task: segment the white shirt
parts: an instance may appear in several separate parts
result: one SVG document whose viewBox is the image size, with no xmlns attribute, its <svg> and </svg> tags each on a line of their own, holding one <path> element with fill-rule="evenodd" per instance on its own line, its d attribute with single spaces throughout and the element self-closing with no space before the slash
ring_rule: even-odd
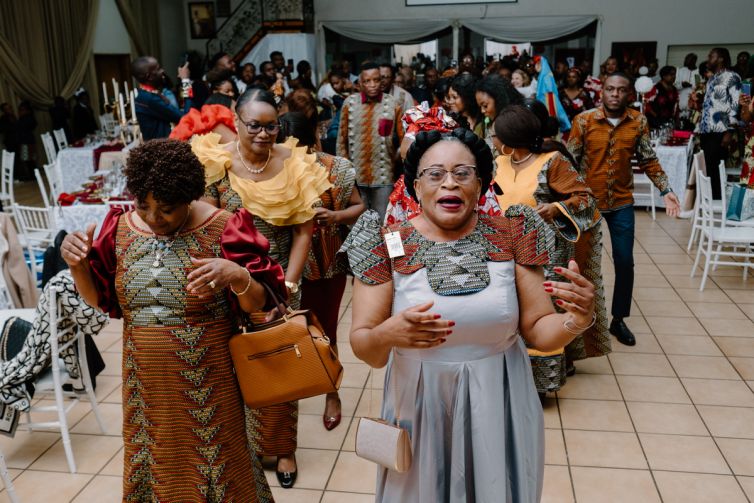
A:
<svg viewBox="0 0 754 503">
<path fill-rule="evenodd" d="M 688 109 L 688 103 L 690 95 L 696 83 L 695 76 L 699 76 L 698 69 L 691 70 L 686 67 L 681 67 L 677 69 L 675 85 L 679 92 L 679 107 L 682 111 Z M 686 82 L 692 85 L 685 88 L 681 85 Z"/>
</svg>

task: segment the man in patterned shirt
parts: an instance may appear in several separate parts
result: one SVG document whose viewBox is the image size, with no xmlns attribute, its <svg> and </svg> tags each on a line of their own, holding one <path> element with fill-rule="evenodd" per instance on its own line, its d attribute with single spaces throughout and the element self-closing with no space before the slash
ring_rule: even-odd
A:
<svg viewBox="0 0 754 503">
<path fill-rule="evenodd" d="M 741 79 L 738 74 L 730 70 L 731 61 L 728 49 L 724 48 L 714 48 L 708 53 L 708 69 L 714 74 L 707 82 L 702 111 L 702 116 L 700 124 L 700 145 L 704 153 L 707 174 L 711 179 L 713 199 L 721 199 L 721 189 L 719 169 L 719 162 L 727 158 L 729 148 L 737 122 L 741 84 Z"/>
<path fill-rule="evenodd" d="M 673 217 L 678 216 L 680 209 L 678 198 L 674 194 L 651 146 L 648 124 L 645 116 L 627 107 L 631 90 L 631 80 L 624 73 L 613 73 L 606 78 L 603 86 L 601 107 L 578 114 L 574 119 L 567 147 L 580 165 L 580 169 L 597 200 L 598 207 L 609 227 L 615 271 L 615 281 L 611 312 L 613 318 L 610 327 L 610 333 L 616 336 L 621 343 L 631 346 L 635 344 L 635 337 L 623 321 L 630 313 L 634 276 L 633 250 L 635 222 L 633 204 L 633 172 L 630 160 L 635 157 L 643 170 L 663 196 L 667 214 Z"/>
<path fill-rule="evenodd" d="M 369 209 L 375 209 L 383 219 L 395 179 L 395 169 L 398 152 L 397 146 L 403 134 L 401 125 L 402 109 L 393 96 L 381 91 L 379 65 L 370 62 L 362 65 L 360 76 L 360 93 L 353 94 L 347 98 L 342 106 L 336 148 L 337 155 L 351 160 L 356 170 L 356 181 L 361 195 Z"/>
</svg>

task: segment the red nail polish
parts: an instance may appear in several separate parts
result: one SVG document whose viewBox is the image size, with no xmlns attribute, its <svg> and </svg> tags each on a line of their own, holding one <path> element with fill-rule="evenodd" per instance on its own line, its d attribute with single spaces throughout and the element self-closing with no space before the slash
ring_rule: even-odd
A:
<svg viewBox="0 0 754 503">
<path fill-rule="evenodd" d="M 559 298 L 556 302 L 556 304 L 560 305 L 561 306 L 565 303 L 561 300 Z"/>
<path fill-rule="evenodd" d="M 448 330 L 447 333 L 447 335 L 449 335 L 453 333 L 453 332 L 452 330 Z"/>
<path fill-rule="evenodd" d="M 449 321 L 448 324 L 449 327 L 455 326 L 455 322 L 453 321 Z"/>
<path fill-rule="evenodd" d="M 548 282 L 544 282 L 543 284 L 545 287 L 549 287 L 552 286 L 552 282 L 546 281 Z"/>
<path fill-rule="evenodd" d="M 440 314 L 435 314 L 434 317 L 434 319 L 438 319 L 442 317 L 441 316 Z"/>
<path fill-rule="evenodd" d="M 547 287 L 543 290 L 548 293 L 552 293 L 553 292 L 553 288 L 551 287 Z"/>
</svg>

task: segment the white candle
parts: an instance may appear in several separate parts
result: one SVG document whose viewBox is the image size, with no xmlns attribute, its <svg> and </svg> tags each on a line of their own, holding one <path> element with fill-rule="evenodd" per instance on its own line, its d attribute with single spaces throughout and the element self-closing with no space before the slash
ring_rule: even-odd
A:
<svg viewBox="0 0 754 503">
<path fill-rule="evenodd" d="M 125 93 L 125 95 L 129 97 L 130 99 L 130 94 L 128 86 L 128 82 L 126 80 L 124 83 Z"/>
<path fill-rule="evenodd" d="M 106 104 L 108 103 L 108 97 L 106 87 L 106 85 L 104 81 L 102 82 L 103 98 L 103 103 Z"/>
<path fill-rule="evenodd" d="M 136 96 L 136 92 L 134 89 L 132 92 L 131 90 L 130 103 L 131 105 L 132 119 L 135 123 L 137 119 L 136 114 L 135 100 Z"/>
<path fill-rule="evenodd" d="M 123 95 L 119 94 L 118 96 L 120 116 L 121 123 L 126 123 L 126 119 L 124 103 Z"/>
<path fill-rule="evenodd" d="M 116 80 L 114 79 L 112 79 L 113 88 L 114 92 L 114 100 L 119 94 L 119 86 Z"/>
</svg>

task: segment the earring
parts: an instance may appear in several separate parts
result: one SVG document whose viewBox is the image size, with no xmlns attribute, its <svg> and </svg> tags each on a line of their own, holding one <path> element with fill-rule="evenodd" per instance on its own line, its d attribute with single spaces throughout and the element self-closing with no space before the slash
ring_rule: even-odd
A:
<svg viewBox="0 0 754 503">
<path fill-rule="evenodd" d="M 502 145 L 500 151 L 501 149 L 501 154 L 504 156 L 512 156 L 515 151 L 512 147 L 510 153 L 506 153 L 505 150 L 506 145 Z"/>
</svg>

